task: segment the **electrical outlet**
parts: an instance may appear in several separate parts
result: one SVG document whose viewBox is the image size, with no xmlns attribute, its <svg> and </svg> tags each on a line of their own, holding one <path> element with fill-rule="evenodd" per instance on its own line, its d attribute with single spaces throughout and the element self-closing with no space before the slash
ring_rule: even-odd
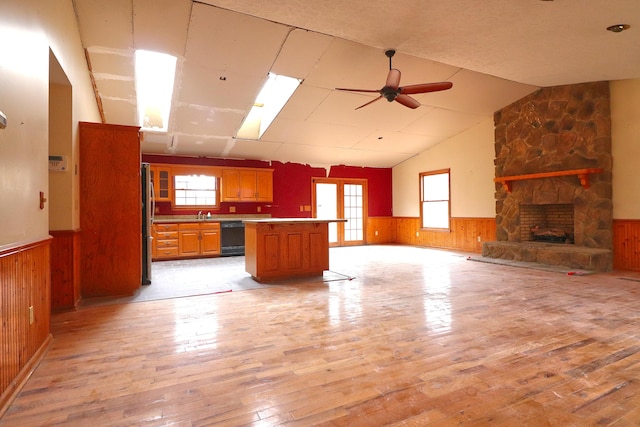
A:
<svg viewBox="0 0 640 427">
<path fill-rule="evenodd" d="M 480 242 L 481 242 L 481 236 L 477 236 L 477 241 Z"/>
<path fill-rule="evenodd" d="M 379 232 L 378 234 L 378 230 L 375 230 L 375 236 L 378 236 Z"/>
<path fill-rule="evenodd" d="M 234 206 L 230 206 L 229 208 L 229 212 L 231 213 L 235 213 L 236 211 L 236 207 Z"/>
<path fill-rule="evenodd" d="M 420 232 L 416 231 L 416 237 L 419 237 L 419 233 Z"/>
<path fill-rule="evenodd" d="M 29 323 L 30 325 L 34 323 L 34 308 L 33 306 L 29 306 Z"/>
<path fill-rule="evenodd" d="M 258 213 L 261 212 L 261 206 L 257 206 L 257 211 Z"/>
</svg>

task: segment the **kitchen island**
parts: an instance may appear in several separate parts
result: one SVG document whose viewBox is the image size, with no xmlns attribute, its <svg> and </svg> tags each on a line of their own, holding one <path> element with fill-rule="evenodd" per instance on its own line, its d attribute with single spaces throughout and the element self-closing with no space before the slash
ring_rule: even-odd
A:
<svg viewBox="0 0 640 427">
<path fill-rule="evenodd" d="M 297 277 L 322 275 L 324 271 L 329 269 L 329 249 L 328 226 L 329 222 L 346 222 L 346 219 L 288 218 L 261 219 L 244 220 L 245 228 L 245 269 L 257 282 L 269 282 Z"/>
</svg>

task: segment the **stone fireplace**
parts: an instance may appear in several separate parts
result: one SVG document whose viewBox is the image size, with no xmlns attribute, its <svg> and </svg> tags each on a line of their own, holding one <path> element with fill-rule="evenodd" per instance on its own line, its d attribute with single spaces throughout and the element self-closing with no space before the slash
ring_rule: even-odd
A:
<svg viewBox="0 0 640 427">
<path fill-rule="evenodd" d="M 496 242 L 483 243 L 483 256 L 564 266 L 572 268 L 599 271 L 611 270 L 612 263 L 612 193 L 611 170 L 612 165 L 608 82 L 597 82 L 540 89 L 536 92 L 495 113 L 496 229 Z M 565 231 L 566 237 L 557 241 L 535 241 L 536 234 L 555 235 Z"/>
</svg>

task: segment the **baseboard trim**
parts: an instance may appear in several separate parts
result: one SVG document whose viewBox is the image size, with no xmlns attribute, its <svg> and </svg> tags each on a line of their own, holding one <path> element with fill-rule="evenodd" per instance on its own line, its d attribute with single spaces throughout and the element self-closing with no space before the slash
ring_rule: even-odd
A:
<svg viewBox="0 0 640 427">
<path fill-rule="evenodd" d="M 50 332 L 49 334 L 42 344 L 31 358 L 25 365 L 4 392 L 0 396 L 0 420 L 8 409 L 13 401 L 20 392 L 32 374 L 44 358 L 52 343 L 52 335 Z"/>
</svg>

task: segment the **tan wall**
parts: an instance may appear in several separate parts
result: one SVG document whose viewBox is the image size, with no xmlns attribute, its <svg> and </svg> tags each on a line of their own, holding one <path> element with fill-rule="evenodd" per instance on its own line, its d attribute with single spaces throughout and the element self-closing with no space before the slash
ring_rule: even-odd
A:
<svg viewBox="0 0 640 427">
<path fill-rule="evenodd" d="M 493 118 L 408 160 L 393 168 L 393 217 L 419 217 L 418 188 L 418 174 L 424 171 L 448 168 L 452 168 L 452 217 L 495 217 L 494 186 L 493 182 L 494 174 L 494 137 Z M 613 218 L 618 219 L 640 219 L 640 201 L 637 191 L 640 186 L 640 176 L 637 172 L 640 155 L 640 79 L 633 79 L 611 82 L 611 111 L 613 170 Z"/>
<path fill-rule="evenodd" d="M 49 153 L 53 155 L 61 155 L 66 156 L 69 162 L 67 172 L 49 172 L 49 230 L 73 230 L 74 218 L 74 198 L 75 194 L 73 190 L 74 186 L 75 169 L 73 162 L 74 157 L 72 143 L 73 139 L 72 132 L 72 118 L 71 85 L 50 84 L 50 92 Z"/>
<path fill-rule="evenodd" d="M 49 230 L 49 202 L 44 209 L 39 209 L 39 191 L 44 192 L 49 199 L 49 175 L 48 171 L 49 139 L 49 73 L 50 51 L 55 55 L 72 86 L 73 112 L 71 151 L 77 150 L 77 122 L 81 120 L 90 121 L 100 121 L 75 18 L 71 0 L 22 0 L 2 3 L 0 17 L 0 36 L 5 42 L 0 60 L 0 109 L 8 118 L 8 127 L 0 132 L 0 225 L 0 248 L 45 238 Z M 61 224 L 77 227 L 79 220 L 66 208 L 64 215 L 72 215 L 71 220 L 61 219 Z M 60 191 L 76 192 L 71 187 Z"/>
<path fill-rule="evenodd" d="M 631 80 L 615 81 L 610 83 L 611 97 L 612 144 L 613 166 L 613 219 L 640 219 L 640 195 L 637 191 L 640 187 L 640 175 L 637 170 L 640 163 L 640 78 Z"/>
<path fill-rule="evenodd" d="M 451 217 L 495 218 L 494 154 L 494 131 L 493 118 L 491 117 L 474 127 L 433 147 L 393 168 L 393 217 L 419 217 L 419 172 L 451 168 Z"/>
</svg>

